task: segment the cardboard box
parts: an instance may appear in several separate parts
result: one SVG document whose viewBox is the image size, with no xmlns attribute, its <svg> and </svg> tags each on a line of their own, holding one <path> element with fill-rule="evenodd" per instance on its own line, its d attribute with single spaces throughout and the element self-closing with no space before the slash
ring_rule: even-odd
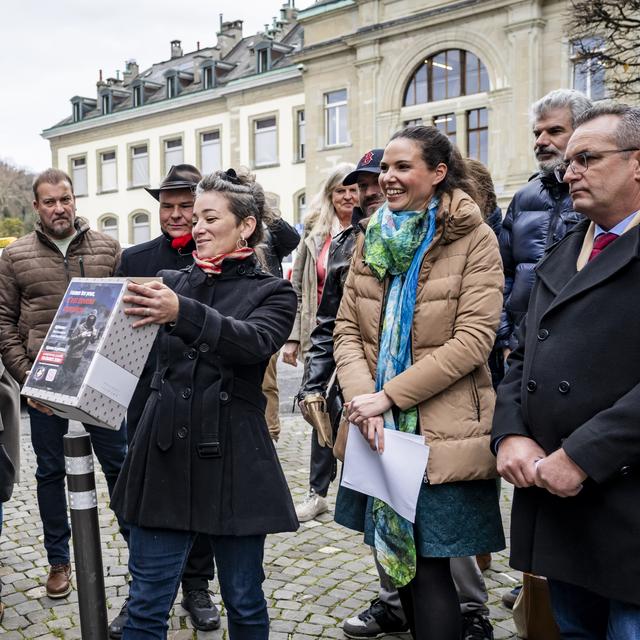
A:
<svg viewBox="0 0 640 640">
<path fill-rule="evenodd" d="M 144 282 L 155 278 L 73 278 L 70 283 L 22 390 L 22 394 L 48 406 L 59 416 L 115 430 L 119 429 L 159 328 L 157 323 L 133 330 L 132 325 L 139 317 L 125 315 L 122 297 L 126 294 L 128 281 Z"/>
</svg>

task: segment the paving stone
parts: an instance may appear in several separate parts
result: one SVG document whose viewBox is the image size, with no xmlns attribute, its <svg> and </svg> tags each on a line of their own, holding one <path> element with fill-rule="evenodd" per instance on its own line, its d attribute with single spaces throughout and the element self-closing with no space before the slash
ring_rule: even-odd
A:
<svg viewBox="0 0 640 640">
<path fill-rule="evenodd" d="M 270 640 L 296 640 L 343 639 L 342 624 L 345 619 L 362 612 L 377 595 L 378 579 L 370 549 L 363 543 L 362 535 L 340 527 L 332 519 L 336 485 L 329 492 L 330 511 L 311 522 L 303 523 L 297 532 L 268 535 L 265 550 L 265 590 L 271 621 Z M 0 630 L 1 640 L 20 640 L 27 638 L 42 640 L 81 640 L 76 584 L 67 599 L 55 600 L 46 597 L 44 585 L 48 571 L 34 482 L 24 482 L 16 487 L 12 501 L 4 505 L 4 525 L 0 546 L 0 577 L 6 612 Z M 103 473 L 97 473 L 102 548 L 109 621 L 117 615 L 128 592 L 128 550 L 118 531 L 117 521 L 107 507 L 108 495 Z M 295 501 L 304 496 L 308 488 L 309 432 L 299 415 L 281 417 L 283 429 L 277 449 Z M 516 639 L 515 630 L 510 612 L 501 607 L 501 598 L 521 577 L 508 567 L 508 551 L 493 555 L 491 568 L 484 573 L 489 595 L 490 614 L 494 622 L 496 640 Z M 179 604 L 173 607 L 169 623 L 168 640 L 228 640 L 226 615 L 220 599 L 218 583 L 216 579 L 211 586 L 215 601 L 222 610 L 222 629 L 209 632 L 194 631 L 186 611 Z M 35 464 L 27 420 L 23 420 L 23 478 L 33 478 Z M 504 524 L 508 526 L 511 492 L 510 486 L 503 482 L 501 501 Z M 386 640 L 406 640 L 406 635 L 390 636 Z"/>
</svg>

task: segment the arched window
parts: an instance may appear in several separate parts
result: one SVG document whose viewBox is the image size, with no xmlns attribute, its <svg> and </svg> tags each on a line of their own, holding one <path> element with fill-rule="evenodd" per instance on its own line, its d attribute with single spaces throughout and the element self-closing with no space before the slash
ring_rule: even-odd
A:
<svg viewBox="0 0 640 640">
<path fill-rule="evenodd" d="M 489 91 L 489 81 L 486 68 L 479 58 L 471 52 L 463 50 L 449 49 L 435 54 L 425 59 L 416 70 L 408 82 L 404 94 L 403 106 L 410 106 Z"/>
<path fill-rule="evenodd" d="M 149 215 L 146 213 L 137 213 L 132 216 L 132 243 L 137 244 L 148 241 L 150 238 L 150 226 Z"/>
<path fill-rule="evenodd" d="M 101 219 L 100 224 L 100 230 L 105 234 L 111 237 L 116 240 L 119 240 L 118 221 L 117 217 L 113 216 L 106 216 Z"/>
</svg>

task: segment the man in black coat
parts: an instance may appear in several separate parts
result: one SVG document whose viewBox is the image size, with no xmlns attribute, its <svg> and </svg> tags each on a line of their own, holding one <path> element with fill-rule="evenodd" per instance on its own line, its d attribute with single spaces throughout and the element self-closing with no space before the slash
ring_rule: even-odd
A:
<svg viewBox="0 0 640 640">
<path fill-rule="evenodd" d="M 501 475 L 516 486 L 511 521 L 511 563 L 514 568 L 548 577 L 554 614 L 564 638 L 640 638 L 640 558 L 638 497 L 640 492 L 640 350 L 638 282 L 640 278 L 640 109 L 602 102 L 579 117 L 557 174 L 568 184 L 575 209 L 587 217 L 538 263 L 527 316 L 519 330 L 519 343 L 509 360 L 510 367 L 498 392 L 492 443 Z"/>
<path fill-rule="evenodd" d="M 192 264 L 192 255 L 195 245 L 191 234 L 195 188 L 202 176 L 196 167 L 186 164 L 180 164 L 172 167 L 158 189 L 146 189 L 159 203 L 161 235 L 152 240 L 129 248 L 124 251 L 116 275 L 123 277 L 151 277 L 164 269 L 179 270 Z M 182 578 L 183 599 L 181 604 L 189 612 L 194 628 L 201 630 L 212 630 L 220 627 L 220 615 L 210 596 L 208 589 L 209 582 L 214 576 L 214 563 L 212 550 L 207 537 L 196 536 Z M 127 411 L 127 434 L 130 443 L 133 436 L 150 392 L 150 385 L 155 367 L 155 354 L 153 350 L 146 363 Z M 110 638 L 120 638 L 127 618 L 127 600 L 109 627 Z"/>
<path fill-rule="evenodd" d="M 539 170 L 514 196 L 508 208 L 499 238 L 500 249 L 504 267 L 505 279 L 503 312 L 497 337 L 499 346 L 505 349 L 507 353 L 515 347 L 516 341 L 514 330 L 525 315 L 533 281 L 535 265 L 548 247 L 561 239 L 582 217 L 574 211 L 567 185 L 559 183 L 553 175 L 553 169 L 562 160 L 566 145 L 574 129 L 575 119 L 591 106 L 590 100 L 580 92 L 568 89 L 561 89 L 550 92 L 531 106 L 534 141 L 534 150 Z"/>
</svg>

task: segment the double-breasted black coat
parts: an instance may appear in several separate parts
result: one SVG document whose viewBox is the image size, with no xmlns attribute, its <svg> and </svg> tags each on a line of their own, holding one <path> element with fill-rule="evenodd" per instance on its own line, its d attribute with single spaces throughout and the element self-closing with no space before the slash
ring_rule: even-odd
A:
<svg viewBox="0 0 640 640">
<path fill-rule="evenodd" d="M 161 272 L 165 282 L 179 295 L 179 312 L 175 326 L 162 326 L 156 345 L 156 368 L 151 385 L 152 391 L 139 422 L 112 498 L 113 509 L 127 522 L 144 527 L 184 530 L 220 535 L 251 535 L 297 530 L 298 524 L 289 490 L 266 425 L 261 384 L 268 360 L 287 340 L 295 316 L 297 300 L 290 283 L 262 272 L 252 257 L 242 261 L 224 261 L 221 275 L 207 275 L 196 266 L 181 271 Z"/>
<path fill-rule="evenodd" d="M 549 454 L 561 447 L 589 476 L 577 496 L 563 499 L 536 487 L 515 490 L 511 523 L 511 563 L 513 567 L 578 585 L 609 598 L 640 604 L 640 375 L 640 226 L 632 227 L 578 272 L 576 264 L 589 223 L 584 220 L 546 255 L 538 265 L 527 317 L 521 328 L 519 347 L 511 354 L 509 371 L 498 390 L 492 441 L 512 433 L 531 437 Z"/>
</svg>

